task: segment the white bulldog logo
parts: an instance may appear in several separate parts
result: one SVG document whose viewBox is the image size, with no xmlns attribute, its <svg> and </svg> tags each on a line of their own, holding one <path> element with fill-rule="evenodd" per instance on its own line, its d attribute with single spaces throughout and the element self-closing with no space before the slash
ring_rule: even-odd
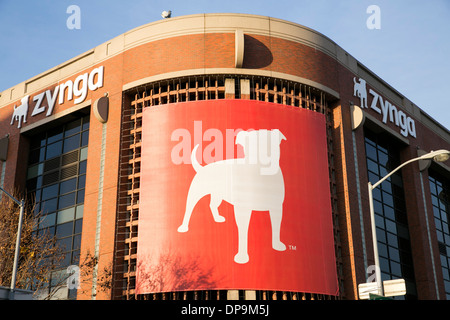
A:
<svg viewBox="0 0 450 320">
<path fill-rule="evenodd" d="M 190 218 L 193 210 L 197 202 L 206 195 L 211 195 L 210 207 L 215 222 L 224 222 L 225 218 L 219 214 L 218 208 L 223 200 L 234 206 L 235 219 L 238 229 L 238 252 L 234 258 L 234 262 L 242 264 L 247 263 L 249 259 L 247 248 L 248 242 L 248 229 L 251 215 L 253 210 L 260 211 L 269 211 L 272 229 L 272 248 L 278 251 L 284 251 L 287 247 L 280 241 L 280 230 L 283 212 L 283 205 L 285 194 L 285 189 L 283 175 L 279 165 L 281 141 L 287 138 L 278 129 L 273 130 L 241 131 L 236 135 L 236 144 L 240 144 L 244 149 L 245 157 L 241 159 L 230 159 L 213 162 L 202 167 L 196 159 L 197 144 L 194 148 L 191 157 L 192 165 L 196 173 L 191 183 L 187 198 L 186 209 L 182 223 L 177 232 L 187 232 Z"/>
<path fill-rule="evenodd" d="M 359 77 L 359 82 L 356 82 L 356 77 L 353 78 L 354 86 L 354 96 L 356 96 L 360 98 L 360 107 L 363 108 L 368 108 L 367 101 L 367 95 L 366 82 L 364 79 L 360 78 Z"/>
<path fill-rule="evenodd" d="M 15 122 L 13 121 L 18 121 L 18 128 L 21 128 L 22 124 L 22 122 L 25 123 L 27 122 L 28 106 L 29 94 L 21 99 L 21 104 L 17 108 L 15 104 L 14 107 L 14 111 L 12 116 L 10 125 L 11 125 Z"/>
</svg>

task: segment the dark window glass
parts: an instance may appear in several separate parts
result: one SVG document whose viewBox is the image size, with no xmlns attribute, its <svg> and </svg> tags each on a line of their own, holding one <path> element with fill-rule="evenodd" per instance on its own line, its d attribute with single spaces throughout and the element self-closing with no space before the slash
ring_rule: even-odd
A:
<svg viewBox="0 0 450 320">
<path fill-rule="evenodd" d="M 377 230 L 377 237 L 380 259 L 380 266 L 382 274 L 382 280 L 386 280 L 402 278 L 408 283 L 406 296 L 395 298 L 417 299 L 417 295 L 415 287 L 415 282 L 409 232 L 408 228 L 404 193 L 401 172 L 400 170 L 392 175 L 376 188 L 373 192 L 375 219 Z M 398 153 L 400 147 L 391 139 L 373 133 L 369 131 L 365 131 L 365 145 L 367 169 L 369 181 L 373 184 L 377 182 L 388 174 L 400 164 Z M 400 238 L 403 245 L 399 246 Z M 406 274 L 403 270 L 407 270 Z"/>
<path fill-rule="evenodd" d="M 79 165 L 79 174 L 82 175 L 80 174 L 84 174 L 86 173 L 87 161 L 85 160 L 86 161 L 81 161 Z"/>
<path fill-rule="evenodd" d="M 377 227 L 376 229 L 377 239 L 378 241 L 382 243 L 386 243 L 387 242 L 386 233 L 384 229 L 384 228 Z"/>
<path fill-rule="evenodd" d="M 72 179 L 67 180 L 60 183 L 60 193 L 61 195 L 67 193 L 74 191 L 76 188 L 76 178 L 72 178 Z"/>
<path fill-rule="evenodd" d="M 380 264 L 380 268 L 384 273 L 388 273 L 390 272 L 389 261 L 387 258 L 380 257 L 379 260 Z M 385 279 L 382 280 L 388 280 L 389 278 Z"/>
<path fill-rule="evenodd" d="M 83 124 L 82 126 L 82 130 L 86 130 L 89 129 L 90 118 L 91 117 L 87 116 L 83 118 L 82 119 Z"/>
<path fill-rule="evenodd" d="M 395 248 L 391 247 L 389 247 L 389 256 L 391 260 L 398 262 L 400 262 L 400 259 L 399 250 Z"/>
<path fill-rule="evenodd" d="M 40 160 L 40 155 L 41 149 L 38 149 L 30 151 L 29 158 L 29 165 L 31 165 L 39 162 L 43 160 Z"/>
<path fill-rule="evenodd" d="M 47 140 L 47 144 L 50 144 L 54 142 L 62 139 L 63 135 L 63 128 L 64 127 L 60 126 L 49 131 L 48 133 Z"/>
<path fill-rule="evenodd" d="M 85 188 L 85 186 L 86 176 L 84 175 L 80 176 L 79 175 L 78 182 L 78 189 Z"/>
<path fill-rule="evenodd" d="M 73 231 L 73 222 L 68 222 L 63 224 L 57 225 L 56 230 L 56 237 L 59 238 L 64 238 L 72 235 Z"/>
<path fill-rule="evenodd" d="M 379 179 L 379 176 L 369 171 L 368 174 L 369 180 L 372 184 L 376 183 Z"/>
<path fill-rule="evenodd" d="M 85 203 L 84 202 L 84 198 L 85 192 L 83 188 L 82 190 L 78 191 L 77 194 L 77 204 Z"/>
<path fill-rule="evenodd" d="M 64 140 L 64 144 L 63 153 L 67 153 L 68 152 L 79 148 L 80 144 L 80 138 L 79 134 L 72 136 L 65 139 Z"/>
<path fill-rule="evenodd" d="M 62 209 L 73 205 L 75 204 L 75 192 L 73 192 L 59 197 L 58 209 Z"/>
<path fill-rule="evenodd" d="M 41 199 L 41 189 L 37 189 L 39 190 L 36 190 L 35 195 L 35 200 L 37 204 Z"/>
<path fill-rule="evenodd" d="M 81 119 L 77 119 L 77 120 L 71 122 L 66 125 L 64 135 L 66 137 L 70 136 L 80 131 L 81 121 Z"/>
<path fill-rule="evenodd" d="M 60 239 L 56 241 L 56 245 L 60 247 L 63 251 L 67 251 L 71 250 L 72 246 L 72 237 L 68 237 L 66 238 Z"/>
<path fill-rule="evenodd" d="M 75 225 L 74 234 L 81 233 L 82 229 L 82 219 L 79 219 L 75 221 Z"/>
<path fill-rule="evenodd" d="M 85 190 L 86 157 L 79 157 L 83 146 L 83 155 L 86 154 L 89 136 L 89 116 L 85 116 L 54 128 L 45 132 L 30 136 L 30 146 L 27 171 L 29 178 L 26 182 L 26 187 L 30 198 L 36 195 L 36 205 L 34 211 L 36 215 L 40 212 L 39 224 L 36 233 L 57 237 L 57 245 L 64 247 L 65 252 L 61 272 L 65 272 L 64 268 L 71 264 L 78 264 L 79 260 L 83 217 L 78 211 L 82 212 Z M 52 277 L 50 283 L 59 283 L 60 279 Z M 72 290 L 72 296 L 76 295 L 76 290 Z M 80 205 L 78 210 L 76 204 Z"/>
<path fill-rule="evenodd" d="M 395 214 L 394 210 L 391 206 L 387 205 L 384 205 L 383 208 L 385 217 L 390 219 L 395 220 Z"/>
<path fill-rule="evenodd" d="M 369 159 L 367 159 L 367 161 L 368 169 L 372 172 L 377 175 L 379 174 L 378 169 L 378 164 L 376 162 Z"/>
<path fill-rule="evenodd" d="M 62 141 L 60 141 L 47 145 L 46 154 L 46 159 L 49 159 L 60 155 L 62 151 Z"/>
<path fill-rule="evenodd" d="M 450 232 L 448 224 L 448 220 L 450 212 L 450 182 L 440 176 L 430 169 L 429 181 L 431 194 L 431 201 L 433 208 L 433 212 L 439 251 L 441 259 L 441 266 L 444 279 L 444 287 L 446 295 L 446 299 L 450 299 L 450 267 L 449 263 L 450 259 Z"/>
<path fill-rule="evenodd" d="M 388 250 L 386 245 L 382 243 L 379 243 L 378 246 L 378 250 L 379 256 L 381 256 L 386 258 L 390 255 L 388 255 Z"/>
<path fill-rule="evenodd" d="M 58 195 L 58 184 L 53 184 L 53 185 L 46 187 L 42 189 L 42 200 L 46 200 L 50 198 L 57 197 Z"/>
<path fill-rule="evenodd" d="M 382 215 L 383 213 L 383 206 L 381 202 L 377 200 L 373 200 L 374 210 L 375 213 Z"/>
<path fill-rule="evenodd" d="M 33 178 L 28 180 L 27 179 L 26 185 L 26 189 L 29 191 L 35 190 L 37 188 L 37 184 L 38 178 Z"/>
<path fill-rule="evenodd" d="M 372 145 L 368 143 L 366 143 L 366 154 L 367 158 L 369 158 L 374 161 L 377 161 L 377 153 L 376 148 Z"/>
<path fill-rule="evenodd" d="M 46 142 L 46 133 L 41 133 L 36 135 L 35 135 L 31 141 L 30 142 L 30 149 L 33 149 L 45 146 Z"/>
<path fill-rule="evenodd" d="M 42 202 L 41 206 L 41 210 L 42 214 L 45 214 L 56 211 L 57 207 L 57 202 L 58 198 L 52 198 L 54 199 L 47 200 Z"/>
<path fill-rule="evenodd" d="M 73 241 L 73 250 L 77 250 L 80 249 L 81 241 L 81 235 L 75 235 Z"/>
<path fill-rule="evenodd" d="M 388 167 L 388 155 L 380 150 L 378 150 L 378 161 L 379 165 L 380 165 L 386 168 Z"/>
<path fill-rule="evenodd" d="M 69 252 L 64 254 L 63 253 L 63 258 L 61 262 L 61 266 L 64 268 L 69 267 L 67 266 L 71 265 L 71 253 Z M 70 243 L 68 246 L 66 242 L 68 241 L 61 241 L 60 245 L 64 248 L 70 248 Z M 57 286 L 60 285 L 60 280 L 57 280 L 53 285 L 53 286 Z M 66 250 L 71 250 L 69 249 L 68 249 Z M 69 239 L 71 239 L 70 237 Z"/>
<path fill-rule="evenodd" d="M 82 147 L 86 146 L 87 144 L 88 146 L 89 137 L 89 133 L 90 132 L 86 131 L 82 133 L 81 144 Z"/>
<path fill-rule="evenodd" d="M 401 267 L 399 263 L 392 261 L 390 262 L 391 268 L 391 272 L 394 276 L 401 277 L 402 275 L 401 271 Z"/>
<path fill-rule="evenodd" d="M 77 264 L 75 265 L 79 264 L 79 262 L 80 250 L 76 250 L 72 252 L 72 264 Z"/>
</svg>

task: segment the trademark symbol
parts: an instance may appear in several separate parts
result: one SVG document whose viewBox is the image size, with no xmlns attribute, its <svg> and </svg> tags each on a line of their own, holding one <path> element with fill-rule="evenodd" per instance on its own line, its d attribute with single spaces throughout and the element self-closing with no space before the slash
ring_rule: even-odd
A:
<svg viewBox="0 0 450 320">
<path fill-rule="evenodd" d="M 296 246 L 294 245 L 289 245 L 289 250 L 293 250 L 294 252 L 296 250 Z"/>
</svg>

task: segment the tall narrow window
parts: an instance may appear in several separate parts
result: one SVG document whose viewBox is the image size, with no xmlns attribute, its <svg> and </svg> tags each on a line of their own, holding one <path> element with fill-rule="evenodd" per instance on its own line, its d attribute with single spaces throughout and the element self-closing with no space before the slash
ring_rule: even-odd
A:
<svg viewBox="0 0 450 320">
<path fill-rule="evenodd" d="M 390 177 L 379 186 L 373 190 L 373 198 L 380 265 L 382 281 L 404 278 L 407 286 L 407 292 L 406 296 L 396 297 L 396 299 L 416 299 L 416 293 L 413 264 L 410 243 L 410 237 L 408 227 L 404 193 L 401 172 L 399 171 Z M 398 155 L 398 146 L 387 140 L 369 131 L 365 131 L 365 147 L 369 181 L 374 184 L 384 177 L 392 170 L 396 168 L 400 163 Z"/>
<path fill-rule="evenodd" d="M 431 193 L 431 200 L 432 204 L 437 237 L 439 251 L 444 283 L 444 287 L 446 295 L 446 299 L 450 300 L 450 234 L 449 227 L 450 205 L 450 183 L 430 170 L 429 180 Z"/>
<path fill-rule="evenodd" d="M 78 265 L 79 261 L 83 216 L 88 137 L 89 131 L 89 115 L 37 135 L 31 138 L 26 187 L 28 193 L 35 196 L 36 202 L 35 211 L 41 213 L 37 232 L 48 232 L 56 237 L 58 245 L 63 249 L 64 253 L 60 273 L 56 272 L 52 277 L 49 289 L 58 282 L 59 274 L 65 273 L 68 265 Z M 76 298 L 76 290 L 68 290 L 68 296 L 62 298 Z"/>
</svg>

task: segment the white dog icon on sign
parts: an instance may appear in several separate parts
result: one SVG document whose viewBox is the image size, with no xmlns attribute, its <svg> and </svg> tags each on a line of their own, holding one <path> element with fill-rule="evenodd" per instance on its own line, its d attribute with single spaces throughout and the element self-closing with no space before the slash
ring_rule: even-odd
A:
<svg viewBox="0 0 450 320">
<path fill-rule="evenodd" d="M 240 144 L 244 149 L 245 158 L 239 159 L 229 159 L 219 161 L 202 166 L 198 163 L 196 156 L 198 145 L 194 147 L 191 157 L 192 164 L 196 174 L 191 183 L 187 198 L 186 209 L 182 223 L 177 232 L 187 232 L 190 218 L 193 210 L 197 202 L 206 195 L 211 194 L 210 206 L 214 220 L 218 222 L 224 222 L 225 218 L 219 214 L 218 208 L 223 200 L 234 206 L 235 219 L 238 229 L 238 252 L 234 258 L 234 262 L 242 264 L 247 263 L 249 259 L 247 248 L 248 244 L 248 229 L 251 215 L 253 210 L 260 211 L 269 211 L 272 229 L 272 248 L 278 251 L 284 251 L 287 247 L 280 241 L 280 231 L 283 212 L 283 205 L 285 194 L 285 189 L 283 175 L 279 165 L 281 141 L 287 139 L 278 129 L 266 130 L 240 131 L 236 137 L 236 144 Z"/>
<path fill-rule="evenodd" d="M 366 82 L 364 79 L 360 78 L 359 77 L 359 82 L 356 81 L 356 77 L 353 78 L 354 86 L 354 91 L 353 95 L 358 97 L 359 99 L 360 97 L 360 107 L 363 108 L 368 108 L 367 97 L 367 93 Z"/>
<path fill-rule="evenodd" d="M 22 124 L 22 122 L 26 124 L 27 120 L 28 106 L 29 94 L 21 99 L 21 104 L 17 108 L 14 104 L 14 111 L 12 116 L 10 125 L 11 125 L 15 122 L 13 121 L 18 121 L 18 127 L 16 128 L 21 128 Z"/>
</svg>

